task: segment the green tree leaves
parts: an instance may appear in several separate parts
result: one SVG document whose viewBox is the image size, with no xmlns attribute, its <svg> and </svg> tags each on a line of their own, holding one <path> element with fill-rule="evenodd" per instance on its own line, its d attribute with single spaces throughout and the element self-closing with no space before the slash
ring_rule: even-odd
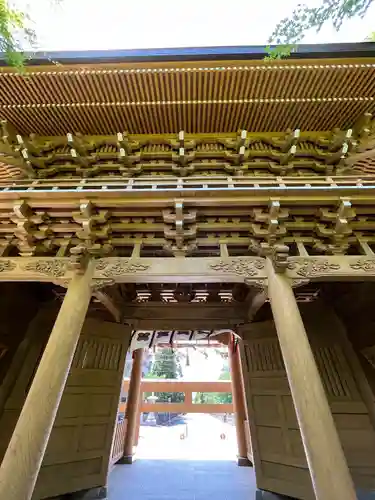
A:
<svg viewBox="0 0 375 500">
<path fill-rule="evenodd" d="M 151 378 L 164 379 L 179 379 L 182 375 L 182 371 L 178 355 L 172 348 L 166 348 L 157 350 L 154 363 L 151 370 L 146 378 L 153 379 Z M 184 401 L 184 393 L 172 393 L 162 392 L 155 394 L 160 402 L 166 402 L 170 401 L 175 403 Z"/>
<path fill-rule="evenodd" d="M 35 34 L 33 31 L 26 27 L 26 16 L 24 13 L 9 7 L 7 0 L 0 0 L 0 51 L 4 53 L 8 64 L 22 70 L 25 59 L 20 42 L 19 38 L 23 38 L 31 42 L 35 39 Z"/>
<path fill-rule="evenodd" d="M 275 44 L 278 46 L 273 48 L 267 47 L 268 59 L 278 59 L 289 56 L 296 48 L 297 44 L 302 41 L 307 31 L 314 28 L 318 33 L 325 23 L 331 22 L 335 29 L 339 31 L 344 21 L 356 17 L 364 17 L 374 0 L 323 0 L 320 6 L 312 8 L 305 4 L 299 4 L 290 17 L 286 17 L 279 22 L 275 28 L 269 39 L 269 44 Z"/>
</svg>

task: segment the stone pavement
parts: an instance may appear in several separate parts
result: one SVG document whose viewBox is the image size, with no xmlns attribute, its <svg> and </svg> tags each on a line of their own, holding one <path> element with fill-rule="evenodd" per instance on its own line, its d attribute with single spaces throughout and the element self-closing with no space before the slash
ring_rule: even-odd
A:
<svg viewBox="0 0 375 500">
<path fill-rule="evenodd" d="M 243 467 L 238 467 L 234 461 L 217 460 L 213 461 L 206 460 L 202 461 L 194 460 L 161 460 L 139 459 L 131 465 L 119 465 L 115 466 L 109 477 L 108 500 L 254 500 L 256 488 L 253 468 Z"/>
</svg>

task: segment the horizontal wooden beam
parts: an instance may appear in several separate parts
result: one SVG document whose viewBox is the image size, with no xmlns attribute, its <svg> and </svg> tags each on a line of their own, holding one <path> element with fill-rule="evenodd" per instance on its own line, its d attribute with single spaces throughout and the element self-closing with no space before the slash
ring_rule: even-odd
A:
<svg viewBox="0 0 375 500">
<path fill-rule="evenodd" d="M 307 279 L 311 281 L 354 281 L 375 280 L 375 257 L 360 255 L 351 255 L 349 256 L 320 256 L 298 257 L 290 257 L 288 261 L 287 276 L 293 280 Z"/>
<path fill-rule="evenodd" d="M 264 259 L 259 257 L 247 258 L 230 258 L 226 259 L 216 258 L 143 258 L 133 259 L 117 257 L 97 259 L 94 275 L 94 283 L 108 285 L 116 282 L 121 283 L 189 283 L 202 282 L 206 283 L 225 282 L 242 283 L 246 277 L 265 279 Z M 71 259 L 63 257 L 17 257 L 13 258 L 0 258 L 0 280 L 7 281 L 42 281 L 59 283 L 63 285 L 72 278 L 73 272 L 70 265 Z"/>
<path fill-rule="evenodd" d="M 233 413 L 233 404 L 222 404 L 192 403 L 192 392 L 204 392 L 208 393 L 212 392 L 231 393 L 232 390 L 230 381 L 214 381 L 204 382 L 177 380 L 159 380 L 143 379 L 141 386 L 141 392 L 181 392 L 185 394 L 185 401 L 181 403 L 157 402 L 153 403 L 145 402 L 141 403 L 141 412 L 192 413 Z M 123 391 L 126 392 L 129 386 L 129 379 L 123 380 Z M 121 403 L 119 407 L 119 412 L 125 412 L 126 408 L 126 403 Z"/>
<path fill-rule="evenodd" d="M 168 413 L 204 413 L 208 414 L 217 413 L 233 413 L 233 404 L 210 404 L 204 403 L 200 404 L 188 403 L 189 404 L 181 403 L 142 403 L 141 408 L 141 412 Z M 125 412 L 126 404 L 120 404 L 119 408 L 119 412 Z"/>
<path fill-rule="evenodd" d="M 233 413 L 233 404 L 210 404 L 204 403 L 200 404 L 170 403 L 143 403 L 141 406 L 141 412 L 160 412 L 183 413 Z"/>
<path fill-rule="evenodd" d="M 265 260 L 260 257 L 239 257 L 217 258 L 200 257 L 143 258 L 108 257 L 97 260 L 93 280 L 93 286 L 98 288 L 118 283 L 239 283 L 245 282 L 249 285 L 260 287 L 266 285 Z M 286 273 L 289 279 L 297 282 L 303 280 L 317 281 L 336 280 L 340 281 L 347 280 L 375 280 L 375 257 L 362 255 L 351 255 L 349 256 L 321 256 L 289 257 Z M 52 282 L 65 286 L 73 276 L 70 259 L 65 257 L 0 257 L 0 281 L 29 281 Z"/>
<path fill-rule="evenodd" d="M 182 302 L 174 303 L 168 303 L 146 302 L 137 304 L 127 304 L 123 311 L 123 315 L 128 319 L 146 320 L 151 319 L 163 319 L 167 313 L 169 319 L 179 321 L 177 320 L 192 316 L 199 321 L 203 319 L 228 319 L 241 313 L 245 304 L 231 303 L 214 303 L 206 302 L 202 303 L 198 302 L 191 303 L 191 302 L 186 303 Z"/>
<path fill-rule="evenodd" d="M 192 381 L 168 379 L 159 379 L 155 380 L 149 379 L 142 379 L 141 390 L 143 392 L 223 392 L 231 392 L 231 380 L 207 381 Z M 125 379 L 123 382 L 123 390 L 126 392 L 129 386 L 130 379 Z"/>
<path fill-rule="evenodd" d="M 34 187 L 24 181 L 19 185 L 0 184 L 1 201 L 0 209 L 12 208 L 15 200 L 24 200 L 31 208 L 47 210 L 53 208 L 78 209 L 83 198 L 102 208 L 125 208 L 170 207 L 172 199 L 183 197 L 190 207 L 217 206 L 217 202 L 231 206 L 257 206 L 268 205 L 271 197 L 276 198 L 284 204 L 296 205 L 310 202 L 317 207 L 322 203 L 335 205 L 342 197 L 350 197 L 353 203 L 362 202 L 373 204 L 375 189 L 375 176 L 353 176 L 351 177 L 315 177 L 315 180 L 303 177 L 299 178 L 268 177 L 256 179 L 223 177 L 217 180 L 207 178 L 197 179 L 192 182 L 172 178 L 168 184 L 157 179 L 145 180 L 121 180 L 111 186 L 109 181 L 104 179 L 100 182 L 83 181 L 69 185 L 42 184 Z"/>
</svg>

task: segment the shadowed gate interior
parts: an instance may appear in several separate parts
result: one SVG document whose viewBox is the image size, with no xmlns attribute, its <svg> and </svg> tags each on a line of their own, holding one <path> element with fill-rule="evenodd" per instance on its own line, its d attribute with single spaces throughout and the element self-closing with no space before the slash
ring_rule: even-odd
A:
<svg viewBox="0 0 375 500">
<path fill-rule="evenodd" d="M 33 497 L 39 499 L 106 486 L 109 472 L 119 457 L 126 432 L 126 423 L 119 432 L 117 418 L 126 352 L 148 346 L 153 342 L 170 343 L 172 338 L 163 335 L 157 338 L 154 328 L 159 327 L 175 334 L 175 342 L 191 339 L 197 334 L 200 339 L 218 333 L 218 340 L 230 332 L 236 332 L 241 356 L 247 410 L 246 419 L 248 442 L 251 434 L 252 452 L 248 445 L 248 457 L 254 462 L 257 487 L 305 500 L 315 499 L 289 385 L 269 305 L 265 298 L 259 303 L 259 293 L 245 287 L 240 294 L 238 285 L 220 285 L 222 297 L 219 302 L 194 302 L 193 295 L 184 302 L 128 301 L 124 309 L 124 323 L 116 322 L 101 301 L 93 300 L 81 333 Z M 337 283 L 296 289 L 296 294 L 309 338 L 350 469 L 357 488 L 375 489 L 374 373 L 371 335 L 365 323 L 353 324 L 351 310 L 372 322 L 373 312 L 369 299 L 374 291 L 372 283 Z M 20 300 L 21 289 L 30 306 L 22 319 L 12 314 L 12 325 L 3 308 L 4 325 L 19 332 L 18 345 L 9 346 L 10 358 L 3 356 L 1 362 L 9 365 L 0 390 L 1 414 L 1 450 L 5 450 L 42 353 L 57 312 L 63 289 L 46 285 L 2 284 L 3 292 L 10 306 Z M 345 308 L 336 299 L 338 286 L 345 292 Z M 0 342 L 9 343 L 9 333 L 4 330 Z M 306 391 L 310 383 L 306 380 Z"/>
</svg>

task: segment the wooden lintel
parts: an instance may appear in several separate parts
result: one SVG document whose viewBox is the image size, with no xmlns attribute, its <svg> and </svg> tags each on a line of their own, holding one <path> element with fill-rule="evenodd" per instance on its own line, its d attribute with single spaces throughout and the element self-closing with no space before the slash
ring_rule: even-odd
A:
<svg viewBox="0 0 375 500">
<path fill-rule="evenodd" d="M 213 403 L 214 404 L 176 403 L 142 403 L 141 408 L 141 412 L 160 412 L 183 413 L 206 413 L 210 414 L 215 413 L 233 413 L 233 405 L 230 403 L 217 404 Z M 126 408 L 126 404 L 120 404 L 119 409 L 120 412 L 124 412 Z"/>
<path fill-rule="evenodd" d="M 202 303 L 191 303 L 181 304 L 169 303 L 163 304 L 153 303 L 144 303 L 146 304 L 128 305 L 124 308 L 124 318 L 126 322 L 132 325 L 134 329 L 141 330 L 182 330 L 201 329 L 214 330 L 226 328 L 230 330 L 236 327 L 237 324 L 246 320 L 246 309 L 243 304 L 220 303 L 216 304 Z"/>
<path fill-rule="evenodd" d="M 320 256 L 298 257 L 289 257 L 288 262 L 287 275 L 289 279 L 296 280 L 307 279 L 311 281 L 343 281 L 347 280 L 354 281 L 375 280 L 375 257 L 360 255 L 340 256 Z"/>
<path fill-rule="evenodd" d="M 193 283 L 197 282 L 212 283 L 228 282 L 241 283 L 247 278 L 259 280 L 265 279 L 264 260 L 258 257 L 210 258 L 143 258 L 133 259 L 118 257 L 109 257 L 97 260 L 93 280 L 98 281 L 109 281 L 121 283 Z M 71 262 L 70 258 L 44 257 L 17 257 L 13 258 L 0 258 L 0 281 L 38 281 L 53 282 L 65 284 L 72 278 Z"/>
<path fill-rule="evenodd" d="M 134 259 L 118 257 L 109 257 L 97 259 L 93 278 L 94 282 L 131 283 L 244 283 L 260 287 L 265 284 L 266 276 L 263 257 L 235 257 L 221 258 L 195 257 L 145 258 Z M 313 281 L 330 280 L 354 280 L 375 279 L 375 257 L 361 255 L 339 256 L 329 256 L 288 257 L 287 277 L 293 280 L 309 279 Z M 32 281 L 51 282 L 65 284 L 72 278 L 71 259 L 64 257 L 0 257 L 0 281 Z"/>
<path fill-rule="evenodd" d="M 228 303 L 196 303 L 192 302 L 188 303 L 157 303 L 147 302 L 143 304 L 126 304 L 124 308 L 124 317 L 128 320 L 145 320 L 149 319 L 156 320 L 163 320 L 168 319 L 175 321 L 182 319 L 190 318 L 194 321 L 198 321 L 205 320 L 209 321 L 222 320 L 229 320 L 233 317 L 243 315 L 245 308 L 245 304 L 237 303 L 238 304 Z"/>
<path fill-rule="evenodd" d="M 245 315 L 234 316 L 226 319 L 197 319 L 193 318 L 189 315 L 184 318 L 178 318 L 176 319 L 168 317 L 161 319 L 137 319 L 129 321 L 125 317 L 125 322 L 130 325 L 136 330 L 144 330 L 151 331 L 156 328 L 159 330 L 166 330 L 170 331 L 177 330 L 183 331 L 190 330 L 197 330 L 201 329 L 208 330 L 220 330 L 224 329 L 231 330 L 235 329 L 238 324 L 246 320 Z"/>
</svg>

